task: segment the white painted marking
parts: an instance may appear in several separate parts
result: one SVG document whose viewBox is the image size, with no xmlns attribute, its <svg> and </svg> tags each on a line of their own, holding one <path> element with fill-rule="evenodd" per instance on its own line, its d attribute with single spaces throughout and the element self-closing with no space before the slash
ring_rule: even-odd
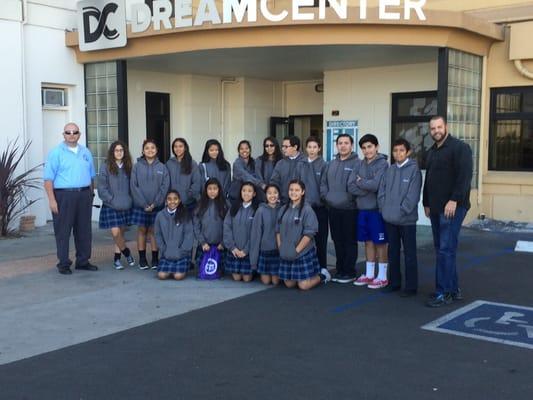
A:
<svg viewBox="0 0 533 400">
<path fill-rule="evenodd" d="M 533 242 L 529 241 L 523 241 L 519 240 L 516 244 L 515 249 L 516 252 L 528 252 L 533 253 Z"/>
</svg>

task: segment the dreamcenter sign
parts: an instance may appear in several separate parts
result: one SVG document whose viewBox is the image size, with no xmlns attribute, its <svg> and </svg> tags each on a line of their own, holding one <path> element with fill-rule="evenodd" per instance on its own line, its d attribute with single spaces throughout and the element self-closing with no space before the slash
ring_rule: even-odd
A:
<svg viewBox="0 0 533 400">
<path fill-rule="evenodd" d="M 348 8 L 347 0 L 318 0 L 318 7 L 314 8 L 315 0 L 292 0 L 287 8 L 273 8 L 270 0 L 222 0 L 222 10 L 217 9 L 215 0 L 200 0 L 195 14 L 193 14 L 192 0 L 154 0 L 152 9 L 143 2 L 132 4 L 128 14 L 125 8 L 125 0 L 82 0 L 77 3 L 78 17 L 79 46 L 81 51 L 86 51 L 122 47 L 127 44 L 126 23 L 126 14 L 130 16 L 131 31 L 135 33 L 144 32 L 151 27 L 155 31 L 197 26 L 208 24 L 214 25 L 238 23 L 256 23 L 259 18 L 272 22 L 326 20 L 326 8 L 332 10 L 333 17 L 343 20 L 366 20 L 368 8 L 367 0 L 360 0 L 358 9 Z M 409 20 L 413 17 L 425 22 L 426 18 L 423 10 L 426 0 L 379 0 L 378 20 Z M 354 12 L 358 15 L 349 15 L 349 11 Z"/>
</svg>

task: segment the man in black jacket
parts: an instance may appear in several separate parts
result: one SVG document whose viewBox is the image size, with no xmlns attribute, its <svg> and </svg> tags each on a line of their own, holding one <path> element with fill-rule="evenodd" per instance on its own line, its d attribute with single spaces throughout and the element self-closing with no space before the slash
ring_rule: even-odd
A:
<svg viewBox="0 0 533 400">
<path fill-rule="evenodd" d="M 452 303 L 454 299 L 460 299 L 456 266 L 456 255 L 459 235 L 462 223 L 470 206 L 470 186 L 473 172 L 472 153 L 469 145 L 449 134 L 446 119 L 441 116 L 435 116 L 430 121 L 430 133 L 435 143 L 428 152 L 426 162 L 426 174 L 423 193 L 423 203 L 426 215 L 431 221 L 432 230 L 436 255 L 436 292 L 426 304 L 431 307 L 438 307 Z"/>
</svg>

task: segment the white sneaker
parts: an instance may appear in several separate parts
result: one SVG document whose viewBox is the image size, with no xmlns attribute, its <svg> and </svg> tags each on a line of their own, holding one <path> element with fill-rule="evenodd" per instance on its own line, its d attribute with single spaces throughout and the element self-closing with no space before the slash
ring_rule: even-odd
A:
<svg viewBox="0 0 533 400">
<path fill-rule="evenodd" d="M 331 281 L 331 275 L 327 268 L 321 268 L 320 272 L 325 278 L 324 282 L 326 283 Z"/>
<path fill-rule="evenodd" d="M 117 270 L 123 270 L 124 268 L 124 266 L 122 264 L 120 260 L 115 260 L 113 264 L 114 268 Z"/>
</svg>

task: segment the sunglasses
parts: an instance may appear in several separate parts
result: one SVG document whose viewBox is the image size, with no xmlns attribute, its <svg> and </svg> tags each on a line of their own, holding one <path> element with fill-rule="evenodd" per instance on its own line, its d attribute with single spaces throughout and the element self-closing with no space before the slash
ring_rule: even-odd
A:
<svg viewBox="0 0 533 400">
<path fill-rule="evenodd" d="M 80 133 L 79 130 L 74 130 L 76 131 L 70 130 L 72 131 L 64 131 L 64 134 L 67 135 L 75 135 Z"/>
</svg>

